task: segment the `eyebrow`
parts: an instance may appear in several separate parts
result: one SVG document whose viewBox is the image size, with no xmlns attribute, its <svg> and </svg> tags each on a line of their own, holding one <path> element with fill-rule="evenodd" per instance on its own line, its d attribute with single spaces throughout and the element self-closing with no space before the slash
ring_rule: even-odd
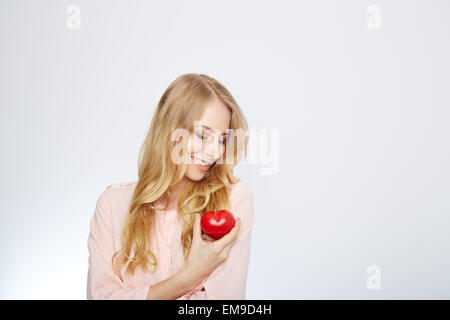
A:
<svg viewBox="0 0 450 320">
<path fill-rule="evenodd" d="M 210 126 L 202 125 L 202 127 L 204 127 L 209 130 L 213 131 L 212 128 L 208 127 Z M 222 137 L 223 136 L 227 135 L 227 133 L 222 133 Z"/>
</svg>

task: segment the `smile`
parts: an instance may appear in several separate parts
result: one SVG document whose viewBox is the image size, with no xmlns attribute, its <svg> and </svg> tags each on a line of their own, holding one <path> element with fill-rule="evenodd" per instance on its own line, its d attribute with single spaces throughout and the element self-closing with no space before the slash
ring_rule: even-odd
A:
<svg viewBox="0 0 450 320">
<path fill-rule="evenodd" d="M 192 156 L 191 158 L 194 160 L 194 164 L 200 169 L 204 171 L 205 171 L 210 167 L 211 163 L 207 163 L 200 160 Z"/>
</svg>

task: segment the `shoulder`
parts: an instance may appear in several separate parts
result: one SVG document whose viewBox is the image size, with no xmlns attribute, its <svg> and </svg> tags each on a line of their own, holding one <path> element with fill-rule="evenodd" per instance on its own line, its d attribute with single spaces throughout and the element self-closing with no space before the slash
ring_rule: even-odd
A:
<svg viewBox="0 0 450 320">
<path fill-rule="evenodd" d="M 121 183 L 111 184 L 105 187 L 103 191 L 100 195 L 98 201 L 101 201 L 105 203 L 108 202 L 110 206 L 116 208 L 122 205 L 127 205 L 131 199 L 132 195 L 137 184 L 137 182 L 125 182 Z"/>
<path fill-rule="evenodd" d="M 115 234 L 119 234 L 123 225 L 130 202 L 136 186 L 138 182 L 128 182 L 124 183 L 117 183 L 106 186 L 98 198 L 94 218 L 100 224 L 107 226 L 111 226 Z"/>
<path fill-rule="evenodd" d="M 253 195 L 250 187 L 248 183 L 242 179 L 237 177 L 234 178 L 238 181 L 231 185 L 230 198 L 230 200 L 232 205 L 236 205 L 242 201 L 246 199 L 251 200 L 253 200 Z"/>
<path fill-rule="evenodd" d="M 133 188 L 136 186 L 137 182 L 125 182 L 123 183 L 119 183 L 108 185 L 105 190 L 120 189 L 128 189 Z"/>
<path fill-rule="evenodd" d="M 121 193 L 125 193 L 128 192 L 133 191 L 136 186 L 137 182 L 126 182 L 122 183 L 118 183 L 109 185 L 104 189 L 103 193 L 107 193 L 109 196 L 114 195 Z"/>
<path fill-rule="evenodd" d="M 256 219 L 255 215 L 254 200 L 253 194 L 249 184 L 241 178 L 237 178 L 238 181 L 231 185 L 230 199 L 231 211 L 236 218 L 241 218 L 241 228 L 244 230 L 242 234 L 244 234 L 251 230 L 255 223 Z"/>
</svg>

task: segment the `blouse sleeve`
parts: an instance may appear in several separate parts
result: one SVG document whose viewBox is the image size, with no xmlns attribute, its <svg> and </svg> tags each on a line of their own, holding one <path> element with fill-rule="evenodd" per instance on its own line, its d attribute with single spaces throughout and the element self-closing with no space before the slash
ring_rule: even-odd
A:
<svg viewBox="0 0 450 320">
<path fill-rule="evenodd" d="M 251 232 L 255 223 L 254 206 L 253 196 L 247 186 L 243 195 L 232 210 L 233 216 L 241 218 L 241 228 L 239 231 L 236 242 L 230 250 L 227 259 L 214 270 L 205 280 L 192 290 L 176 299 L 177 300 L 244 300 L 246 295 L 246 286 L 251 244 Z"/>
<path fill-rule="evenodd" d="M 111 208 L 108 196 L 108 192 L 106 189 L 97 200 L 95 212 L 90 222 L 90 231 L 88 239 L 89 263 L 87 282 L 87 300 L 95 299 L 128 300 L 145 300 L 151 285 L 149 284 L 134 288 L 125 287 L 121 277 L 114 272 L 111 262 L 112 255 L 114 254 L 114 248 Z"/>
</svg>

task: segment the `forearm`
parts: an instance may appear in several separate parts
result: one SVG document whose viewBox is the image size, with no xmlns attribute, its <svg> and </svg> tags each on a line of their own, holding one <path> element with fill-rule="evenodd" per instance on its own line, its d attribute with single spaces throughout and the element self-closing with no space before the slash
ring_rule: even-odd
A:
<svg viewBox="0 0 450 320">
<path fill-rule="evenodd" d="M 194 288 L 199 284 L 199 280 L 194 277 L 189 273 L 183 269 L 176 273 L 172 276 L 150 287 L 147 296 L 147 300 L 174 300 L 178 298 Z"/>
</svg>

